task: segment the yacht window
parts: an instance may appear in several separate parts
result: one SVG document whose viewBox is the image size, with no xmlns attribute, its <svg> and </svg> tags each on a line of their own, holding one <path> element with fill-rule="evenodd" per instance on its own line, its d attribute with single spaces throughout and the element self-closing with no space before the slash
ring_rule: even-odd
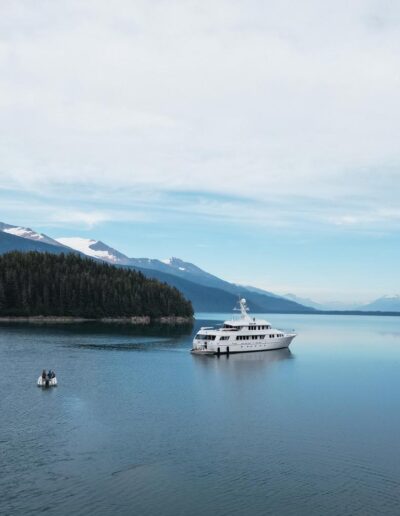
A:
<svg viewBox="0 0 400 516">
<path fill-rule="evenodd" d="M 229 340 L 229 336 L 223 336 L 219 339 L 222 341 L 225 340 Z"/>
<path fill-rule="evenodd" d="M 201 340 L 215 340 L 217 336 L 213 335 L 197 334 L 196 337 L 196 339 Z"/>
</svg>

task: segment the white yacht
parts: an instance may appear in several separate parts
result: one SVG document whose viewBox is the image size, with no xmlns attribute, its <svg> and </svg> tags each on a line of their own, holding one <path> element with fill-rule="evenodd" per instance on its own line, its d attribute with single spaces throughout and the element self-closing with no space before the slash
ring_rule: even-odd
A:
<svg viewBox="0 0 400 516">
<path fill-rule="evenodd" d="M 220 328 L 206 327 L 202 327 L 193 340 L 193 344 L 192 353 L 209 355 L 213 355 L 274 350 L 284 348 L 288 348 L 296 333 L 287 333 L 281 330 L 272 328 L 269 322 L 265 320 L 253 318 L 248 315 L 248 310 L 245 299 L 240 299 L 239 303 L 241 315 L 237 319 L 227 320 Z"/>
</svg>

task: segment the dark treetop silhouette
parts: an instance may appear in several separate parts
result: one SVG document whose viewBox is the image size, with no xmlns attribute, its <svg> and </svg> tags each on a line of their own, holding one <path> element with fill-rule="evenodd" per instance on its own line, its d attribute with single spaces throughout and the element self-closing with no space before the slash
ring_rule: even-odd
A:
<svg viewBox="0 0 400 516">
<path fill-rule="evenodd" d="M 35 252 L 22 253 L 18 252 L 11 252 L 0 256 L 0 316 L 60 316 L 92 318 L 147 316 L 153 319 L 160 317 L 190 317 L 194 314 L 192 306 L 177 289 L 159 281 L 147 278 L 142 274 L 134 270 L 119 268 L 92 260 L 83 258 L 75 254 L 55 254 Z"/>
</svg>

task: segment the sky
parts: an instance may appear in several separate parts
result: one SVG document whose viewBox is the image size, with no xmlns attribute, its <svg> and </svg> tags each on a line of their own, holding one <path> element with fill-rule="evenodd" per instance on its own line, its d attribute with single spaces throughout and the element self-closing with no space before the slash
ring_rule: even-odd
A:
<svg viewBox="0 0 400 516">
<path fill-rule="evenodd" d="M 257 286 L 281 294 L 289 292 L 319 301 L 364 302 L 386 294 L 399 293 L 400 166 L 400 3 L 387 0 L 265 1 L 85 0 L 39 0 L 0 2 L 0 221 L 31 227 L 55 237 L 78 236 L 98 238 L 132 257 L 180 257 L 230 281 Z"/>
</svg>

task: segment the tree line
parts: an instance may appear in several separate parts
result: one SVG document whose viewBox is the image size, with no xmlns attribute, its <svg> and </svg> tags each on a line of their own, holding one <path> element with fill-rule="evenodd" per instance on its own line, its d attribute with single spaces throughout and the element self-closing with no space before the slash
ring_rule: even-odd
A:
<svg viewBox="0 0 400 516">
<path fill-rule="evenodd" d="M 189 317 L 193 315 L 192 303 L 185 299 L 178 289 L 156 280 L 147 278 L 140 272 L 130 269 L 116 267 L 71 253 L 58 255 L 38 252 L 10 252 L 0 256 L 0 316 L 67 316 L 89 318 L 146 316 L 153 318 L 165 316 L 178 316 Z"/>
</svg>

